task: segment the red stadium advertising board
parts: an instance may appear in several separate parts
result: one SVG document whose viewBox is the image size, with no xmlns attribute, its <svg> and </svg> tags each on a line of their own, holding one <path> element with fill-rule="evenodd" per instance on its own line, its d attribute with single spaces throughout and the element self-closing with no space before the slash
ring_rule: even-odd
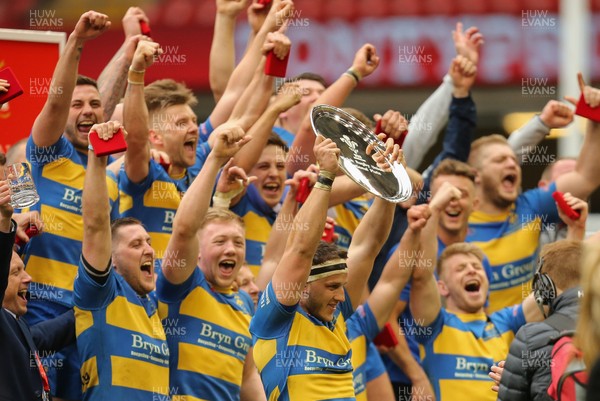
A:
<svg viewBox="0 0 600 401">
<path fill-rule="evenodd" d="M 41 110 L 47 98 L 49 86 L 60 52 L 66 40 L 66 34 L 59 32 L 39 32 L 20 30 L 0 29 L 0 69 L 11 67 L 24 92 L 21 96 L 17 97 L 0 107 L 0 152 L 6 152 L 11 145 L 18 140 L 28 136 L 35 119 Z"/>
</svg>

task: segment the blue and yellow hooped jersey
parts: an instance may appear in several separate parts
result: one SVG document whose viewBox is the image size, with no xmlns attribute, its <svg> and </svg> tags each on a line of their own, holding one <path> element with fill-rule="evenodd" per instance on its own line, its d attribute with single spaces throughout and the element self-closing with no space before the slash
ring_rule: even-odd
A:
<svg viewBox="0 0 600 401">
<path fill-rule="evenodd" d="M 121 217 L 133 217 L 142 221 L 151 239 L 157 261 L 162 260 L 172 233 L 172 225 L 175 214 L 181 200 L 180 191 L 161 165 L 152 160 L 149 165 L 148 176 L 141 182 L 137 184 L 130 181 L 123 167 L 120 171 L 119 176 L 120 206 L 119 211 Z"/>
<path fill-rule="evenodd" d="M 41 201 L 29 209 L 39 211 L 44 224 L 44 232 L 40 235 L 33 237 L 24 248 L 24 261 L 27 271 L 31 276 L 33 281 L 30 286 L 32 301 L 45 301 L 57 303 L 70 308 L 73 304 L 73 287 L 78 268 L 83 237 L 82 194 L 88 154 L 78 152 L 68 140 L 62 137 L 53 145 L 45 147 L 36 147 L 31 136 L 27 142 L 26 155 L 31 165 L 32 175 Z M 111 218 L 117 217 L 118 207 L 118 189 L 116 179 L 112 173 L 107 172 L 108 191 L 112 210 Z M 34 315 L 32 321 L 37 321 Z"/>
<path fill-rule="evenodd" d="M 169 351 L 164 331 L 158 315 L 156 306 L 148 296 L 142 297 L 138 296 L 125 280 L 111 268 L 108 273 L 107 281 L 102 285 L 92 278 L 84 262 L 80 261 L 74 292 L 77 344 L 81 365 L 81 373 L 83 400 L 136 400 L 163 399 L 158 397 L 167 397 L 169 390 Z"/>
<path fill-rule="evenodd" d="M 218 292 L 211 288 L 200 268 L 196 268 L 190 278 L 180 285 L 173 285 L 159 272 L 156 291 L 159 299 L 159 312 L 170 349 L 170 377 L 171 395 L 173 400 L 194 400 L 198 399 L 232 401 L 239 400 L 244 364 L 251 345 L 249 327 L 254 308 L 252 300 L 245 292 Z"/>
<path fill-rule="evenodd" d="M 269 206 L 262 199 L 254 185 L 249 185 L 246 193 L 237 204 L 231 207 L 231 211 L 243 218 L 245 225 L 246 253 L 246 260 L 254 276 L 256 277 L 261 267 L 265 249 L 272 227 L 277 217 L 277 213 Z M 284 219 L 281 224 L 288 225 L 293 225 L 293 219 Z"/>
<path fill-rule="evenodd" d="M 299 304 L 292 306 L 284 306 L 277 301 L 271 282 L 261 296 L 257 310 L 250 327 L 254 345 L 254 359 L 261 376 L 267 399 L 288 401 L 325 399 L 330 400 L 355 400 L 352 372 L 352 350 L 347 335 L 347 320 L 352 316 L 352 309 L 349 297 L 335 311 L 333 321 L 324 323 L 306 312 Z M 356 324 L 367 324 L 368 318 L 357 320 Z"/>
<path fill-rule="evenodd" d="M 519 196 L 513 207 L 509 212 L 498 215 L 492 215 L 477 211 L 473 212 L 469 219 L 469 230 L 466 241 L 477 245 L 487 256 L 491 265 L 492 275 L 490 282 L 490 301 L 488 313 L 494 312 L 506 307 L 521 303 L 527 296 L 531 290 L 531 283 L 536 265 L 538 252 L 540 232 L 546 227 L 550 228 L 558 223 L 559 219 L 555 203 L 551 195 L 556 190 L 556 186 L 553 182 L 548 189 L 535 189 L 527 191 Z"/>
<path fill-rule="evenodd" d="M 372 380 L 381 375 L 385 370 L 378 351 L 371 341 L 378 335 L 380 331 L 375 318 L 367 303 L 358 307 L 357 309 L 347 321 L 347 334 L 351 345 L 352 351 L 353 380 L 355 396 L 357 401 L 367 401 L 367 383 Z"/>
<path fill-rule="evenodd" d="M 338 237 L 336 244 L 341 248 L 347 251 L 350 245 L 352 237 L 361 220 L 373 202 L 373 198 L 368 196 L 363 195 L 346 202 L 338 205 L 330 209 L 331 213 L 329 213 L 335 220 L 336 224 L 334 230 Z"/>
<path fill-rule="evenodd" d="M 496 400 L 497 394 L 489 389 L 493 383 L 488 374 L 493 364 L 505 359 L 508 353 L 510 344 L 519 328 L 526 323 L 521 304 L 494 313 L 488 316 L 484 313 L 476 314 L 459 314 L 451 313 L 442 308 L 434 322 L 428 326 L 419 328 L 416 338 L 419 343 L 422 365 L 434 388 L 437 401 L 472 400 L 491 401 Z"/>
</svg>

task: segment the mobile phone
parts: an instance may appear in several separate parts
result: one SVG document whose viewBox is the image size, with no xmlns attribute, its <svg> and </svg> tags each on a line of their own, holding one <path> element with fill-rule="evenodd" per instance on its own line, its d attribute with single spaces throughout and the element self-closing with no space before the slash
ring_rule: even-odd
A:
<svg viewBox="0 0 600 401">
<path fill-rule="evenodd" d="M 268 75 L 278 77 L 285 77 L 289 58 L 289 53 L 285 56 L 284 60 L 277 58 L 273 51 L 270 51 L 267 56 L 265 67 L 265 74 Z"/>
<path fill-rule="evenodd" d="M 402 149 L 403 143 L 408 133 L 408 131 L 405 131 L 401 133 L 399 138 L 394 138 L 394 143 L 398 145 L 399 145 L 400 149 L 401 147 Z M 376 135 L 382 133 L 388 135 L 384 132 L 383 132 L 381 127 L 382 123 L 382 119 L 380 119 L 377 123 L 375 129 L 375 133 Z"/>
<path fill-rule="evenodd" d="M 296 194 L 296 202 L 300 203 L 304 203 L 306 200 L 312 189 L 309 185 L 309 181 L 310 182 L 308 177 L 303 177 L 300 181 Z"/>
<path fill-rule="evenodd" d="M 89 140 L 94 150 L 94 154 L 98 157 L 104 156 L 124 151 L 128 148 L 127 147 L 122 129 L 121 127 L 109 140 L 104 140 L 99 138 L 98 134 L 95 132 L 90 133 Z"/>
<path fill-rule="evenodd" d="M 583 94 L 582 93 L 576 107 L 575 114 L 589 119 L 596 122 L 600 122 L 600 107 L 596 107 L 592 108 L 585 102 Z"/>
<path fill-rule="evenodd" d="M 29 239 L 39 234 L 39 232 L 37 228 L 34 224 L 29 224 L 27 228 L 25 229 L 25 233 Z M 17 237 L 15 237 L 15 245 L 20 248 L 21 247 L 26 244 L 25 243 L 21 238 Z"/>
<path fill-rule="evenodd" d="M 140 20 L 139 24 L 140 22 L 141 33 L 146 36 L 151 37 L 151 31 L 149 25 L 146 21 Z"/>
<path fill-rule="evenodd" d="M 23 90 L 14 73 L 10 67 L 6 67 L 0 71 L 0 79 L 6 79 L 10 85 L 7 92 L 0 94 L 0 104 L 5 103 L 23 94 Z"/>
<path fill-rule="evenodd" d="M 570 219 L 575 220 L 579 219 L 580 217 L 580 213 L 571 208 L 564 199 L 564 196 L 562 192 L 556 191 L 552 193 L 552 196 L 560 208 Z"/>
<path fill-rule="evenodd" d="M 376 345 L 388 347 L 393 348 L 398 344 L 398 340 L 396 335 L 389 322 L 384 325 L 384 326 L 381 332 L 373 339 L 373 343 Z"/>
<path fill-rule="evenodd" d="M 325 229 L 321 239 L 326 242 L 331 243 L 333 242 L 333 238 L 334 234 L 335 226 L 333 223 L 330 229 L 325 228 Z"/>
</svg>

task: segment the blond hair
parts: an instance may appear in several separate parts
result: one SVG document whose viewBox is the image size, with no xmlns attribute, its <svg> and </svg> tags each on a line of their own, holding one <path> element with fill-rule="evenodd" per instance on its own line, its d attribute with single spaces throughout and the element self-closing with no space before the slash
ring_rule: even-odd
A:
<svg viewBox="0 0 600 401">
<path fill-rule="evenodd" d="M 459 242 L 451 245 L 444 249 L 440 256 L 438 260 L 437 266 L 437 270 L 438 276 L 441 276 L 444 263 L 451 257 L 458 254 L 467 255 L 472 255 L 478 258 L 481 263 L 484 261 L 485 255 L 481 249 L 475 245 L 471 243 L 463 242 Z"/>
<path fill-rule="evenodd" d="M 472 142 L 471 147 L 468 163 L 472 166 L 478 168 L 480 158 L 482 149 L 490 145 L 497 144 L 505 145 L 510 146 L 506 138 L 499 134 L 494 134 L 481 137 Z"/>
</svg>

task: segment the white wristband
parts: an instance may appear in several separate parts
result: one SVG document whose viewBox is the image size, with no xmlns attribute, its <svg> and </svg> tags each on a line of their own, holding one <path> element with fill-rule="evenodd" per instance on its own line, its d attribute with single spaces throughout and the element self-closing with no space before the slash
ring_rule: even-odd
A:
<svg viewBox="0 0 600 401">
<path fill-rule="evenodd" d="M 232 199 L 241 193 L 244 189 L 243 180 L 237 179 L 236 181 L 240 184 L 238 188 L 231 190 L 227 192 L 215 192 L 215 193 L 212 199 L 213 207 L 218 208 L 229 208 Z"/>
</svg>

